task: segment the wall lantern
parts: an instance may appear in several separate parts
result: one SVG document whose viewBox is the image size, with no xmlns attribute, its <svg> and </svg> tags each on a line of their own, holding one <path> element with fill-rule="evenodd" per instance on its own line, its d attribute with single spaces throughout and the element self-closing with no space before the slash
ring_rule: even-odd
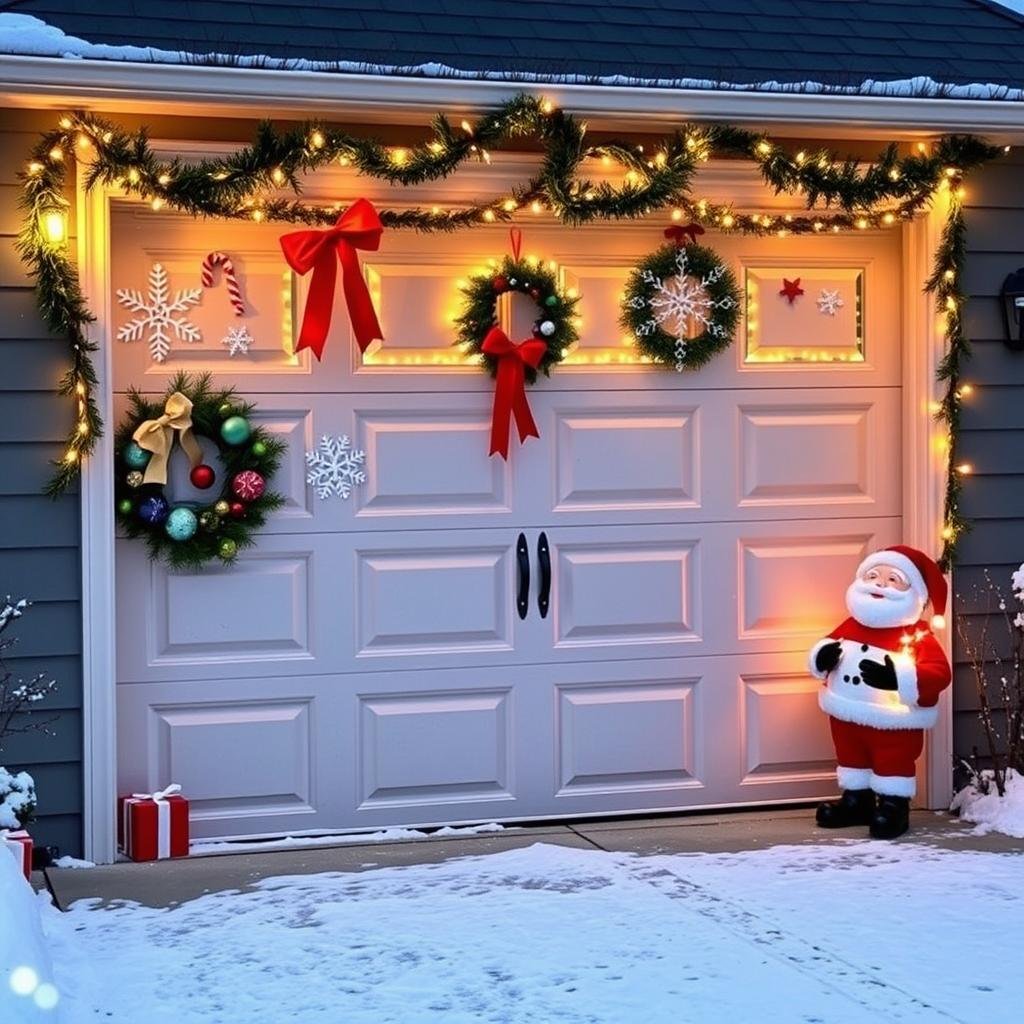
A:
<svg viewBox="0 0 1024 1024">
<path fill-rule="evenodd" d="M 1013 350 L 1024 350 L 1024 267 L 1007 276 L 1002 286 L 1001 294 L 1007 346 Z"/>
<path fill-rule="evenodd" d="M 68 236 L 68 217 L 65 209 L 58 207 L 48 207 L 39 212 L 39 226 L 46 243 L 53 247 L 64 246 Z"/>
</svg>

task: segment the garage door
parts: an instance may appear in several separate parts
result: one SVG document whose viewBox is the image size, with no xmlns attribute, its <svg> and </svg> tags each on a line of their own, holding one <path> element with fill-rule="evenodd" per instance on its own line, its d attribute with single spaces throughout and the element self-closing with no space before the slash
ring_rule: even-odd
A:
<svg viewBox="0 0 1024 1024">
<path fill-rule="evenodd" d="M 193 317 L 205 339 L 154 364 L 144 343 L 115 344 L 115 389 L 161 393 L 172 370 L 210 370 L 259 404 L 259 419 L 289 443 L 277 484 L 288 503 L 234 567 L 179 573 L 148 561 L 144 545 L 121 538 L 117 544 L 119 769 L 122 792 L 181 782 L 194 804 L 194 836 L 241 836 L 410 824 L 526 819 L 811 799 L 832 791 L 831 746 L 803 660 L 807 645 L 841 615 L 845 583 L 865 551 L 901 538 L 899 243 L 897 233 L 795 239 L 706 238 L 733 267 L 746 293 L 745 321 L 733 346 L 700 372 L 681 375 L 636 363 L 616 324 L 621 291 L 630 266 L 660 242 L 659 225 L 527 226 L 524 250 L 557 261 L 567 283 L 581 292 L 582 340 L 576 352 L 528 394 L 542 436 L 512 450 L 508 463 L 486 456 L 493 383 L 478 367 L 459 366 L 450 345 L 459 278 L 507 248 L 507 233 L 497 227 L 439 239 L 394 232 L 363 263 L 388 340 L 360 359 L 339 302 L 323 363 L 290 355 L 305 286 L 286 275 L 273 226 L 206 224 L 125 206 L 113 218 L 112 285 L 141 288 L 154 261 L 166 267 L 173 287 L 197 286 L 200 260 L 214 247 L 232 253 L 252 308 L 252 350 L 232 356 L 220 341 L 232 319 L 226 292 L 209 291 Z M 305 481 L 304 455 L 323 436 L 348 435 L 366 454 L 366 481 L 346 500 L 319 497 Z M 511 336 L 520 338 L 533 310 L 515 305 L 503 311 Z M 199 499 L 176 463 L 172 488 L 178 500 Z M 778 290 L 798 276 L 805 293 L 792 306 Z M 826 290 L 844 302 L 831 313 L 816 302 Z"/>
</svg>

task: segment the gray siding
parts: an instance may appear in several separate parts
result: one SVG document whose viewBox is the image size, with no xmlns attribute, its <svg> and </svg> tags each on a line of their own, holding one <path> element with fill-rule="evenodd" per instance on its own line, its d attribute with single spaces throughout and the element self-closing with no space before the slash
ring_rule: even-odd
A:
<svg viewBox="0 0 1024 1024">
<path fill-rule="evenodd" d="M 81 696 L 80 524 L 77 492 L 52 501 L 41 494 L 53 458 L 59 457 L 70 418 L 68 403 L 55 393 L 55 385 L 66 365 L 66 341 L 49 336 L 35 312 L 33 290 L 13 246 L 20 223 L 18 173 L 39 132 L 52 126 L 52 113 L 2 112 L 0 116 L 0 595 L 27 596 L 35 605 L 15 629 L 20 641 L 8 665 L 19 677 L 46 670 L 59 682 L 57 693 L 38 709 L 59 713 L 47 736 L 37 732 L 11 737 L 0 754 L 0 764 L 30 771 L 37 781 L 40 820 L 31 828 L 37 843 L 58 845 L 63 853 L 82 854 Z"/>
<path fill-rule="evenodd" d="M 968 183 L 968 259 L 964 284 L 969 297 L 965 321 L 974 352 L 963 379 L 980 385 L 963 408 L 962 456 L 974 466 L 975 473 L 965 481 L 962 505 L 974 528 L 961 544 L 959 565 L 952 580 L 967 628 L 977 624 L 980 609 L 971 588 L 982 581 L 985 567 L 1008 593 L 1010 572 L 1024 561 L 1024 353 L 1011 352 L 1003 343 L 1004 330 L 998 296 L 1004 277 L 1024 264 L 1024 196 L 1020 193 L 1024 175 L 1024 155 L 1018 150 L 973 176 Z M 954 639 L 954 750 L 959 757 L 968 757 L 976 747 L 982 753 L 986 745 L 976 716 L 979 703 L 972 673 L 966 664 L 961 641 Z"/>
</svg>

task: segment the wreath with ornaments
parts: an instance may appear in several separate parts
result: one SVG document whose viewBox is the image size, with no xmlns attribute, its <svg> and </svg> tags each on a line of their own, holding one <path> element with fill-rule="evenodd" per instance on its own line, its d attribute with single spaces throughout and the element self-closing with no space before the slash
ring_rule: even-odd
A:
<svg viewBox="0 0 1024 1024">
<path fill-rule="evenodd" d="M 551 368 L 563 360 L 569 348 L 577 342 L 578 334 L 575 324 L 575 307 L 579 298 L 568 296 L 559 286 L 555 271 L 535 259 L 521 257 L 516 253 L 505 257 L 491 272 L 473 275 L 461 289 L 465 300 L 463 310 L 456 320 L 458 330 L 456 343 L 463 352 L 475 355 L 492 376 L 497 376 L 501 357 L 487 342 L 489 334 L 498 324 L 497 305 L 501 295 L 518 292 L 532 299 L 538 306 L 538 315 L 532 327 L 533 339 L 544 344 L 543 352 L 538 349 L 539 359 L 535 364 L 528 363 L 525 367 L 525 378 L 528 383 L 534 383 L 539 372 L 549 376 Z"/>
<path fill-rule="evenodd" d="M 666 230 L 665 235 L 672 240 L 641 261 L 633 270 L 627 282 L 621 309 L 620 325 L 633 336 L 637 350 L 656 364 L 673 367 L 678 372 L 703 366 L 732 342 L 739 316 L 740 295 L 733 273 L 713 249 L 684 240 L 704 231 L 695 224 L 686 228 L 674 227 Z"/>
<path fill-rule="evenodd" d="M 179 373 L 170 383 L 162 401 L 153 402 L 134 390 L 129 393 L 131 409 L 117 430 L 115 446 L 115 498 L 118 525 L 129 538 L 145 538 L 152 559 L 162 559 L 173 568 L 197 568 L 211 562 L 232 563 L 240 551 L 255 544 L 254 533 L 265 523 L 268 514 L 283 504 L 283 496 L 268 490 L 267 483 L 279 467 L 286 445 L 263 427 L 252 424 L 253 405 L 238 398 L 232 390 L 212 389 L 209 373 L 193 378 Z M 189 480 L 195 494 L 209 494 L 208 498 L 189 500 L 176 498 L 168 486 L 169 461 L 179 447 L 190 462 Z M 215 466 L 206 462 L 201 439 L 216 448 Z"/>
</svg>

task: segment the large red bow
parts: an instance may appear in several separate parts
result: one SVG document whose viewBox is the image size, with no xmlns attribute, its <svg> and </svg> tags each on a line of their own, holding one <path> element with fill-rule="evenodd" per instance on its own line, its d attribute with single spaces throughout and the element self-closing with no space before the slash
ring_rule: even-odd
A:
<svg viewBox="0 0 1024 1024">
<path fill-rule="evenodd" d="M 525 388 L 525 366 L 537 369 L 548 347 L 544 341 L 530 338 L 518 344 L 513 343 L 500 328 L 493 326 L 482 342 L 482 352 L 498 359 L 498 366 L 492 420 L 490 455 L 497 453 L 507 460 L 511 422 L 511 418 L 515 419 L 521 443 L 528 437 L 540 436 L 528 404 Z"/>
<path fill-rule="evenodd" d="M 376 251 L 379 247 L 383 227 L 374 206 L 367 199 L 359 199 L 338 217 L 334 227 L 324 230 L 305 230 L 282 235 L 280 242 L 286 261 L 301 276 L 313 270 L 296 352 L 308 347 L 321 359 L 332 316 L 338 261 L 342 267 L 342 286 L 351 323 L 361 351 L 365 351 L 372 341 L 383 336 L 358 259 L 357 249 Z"/>
</svg>

